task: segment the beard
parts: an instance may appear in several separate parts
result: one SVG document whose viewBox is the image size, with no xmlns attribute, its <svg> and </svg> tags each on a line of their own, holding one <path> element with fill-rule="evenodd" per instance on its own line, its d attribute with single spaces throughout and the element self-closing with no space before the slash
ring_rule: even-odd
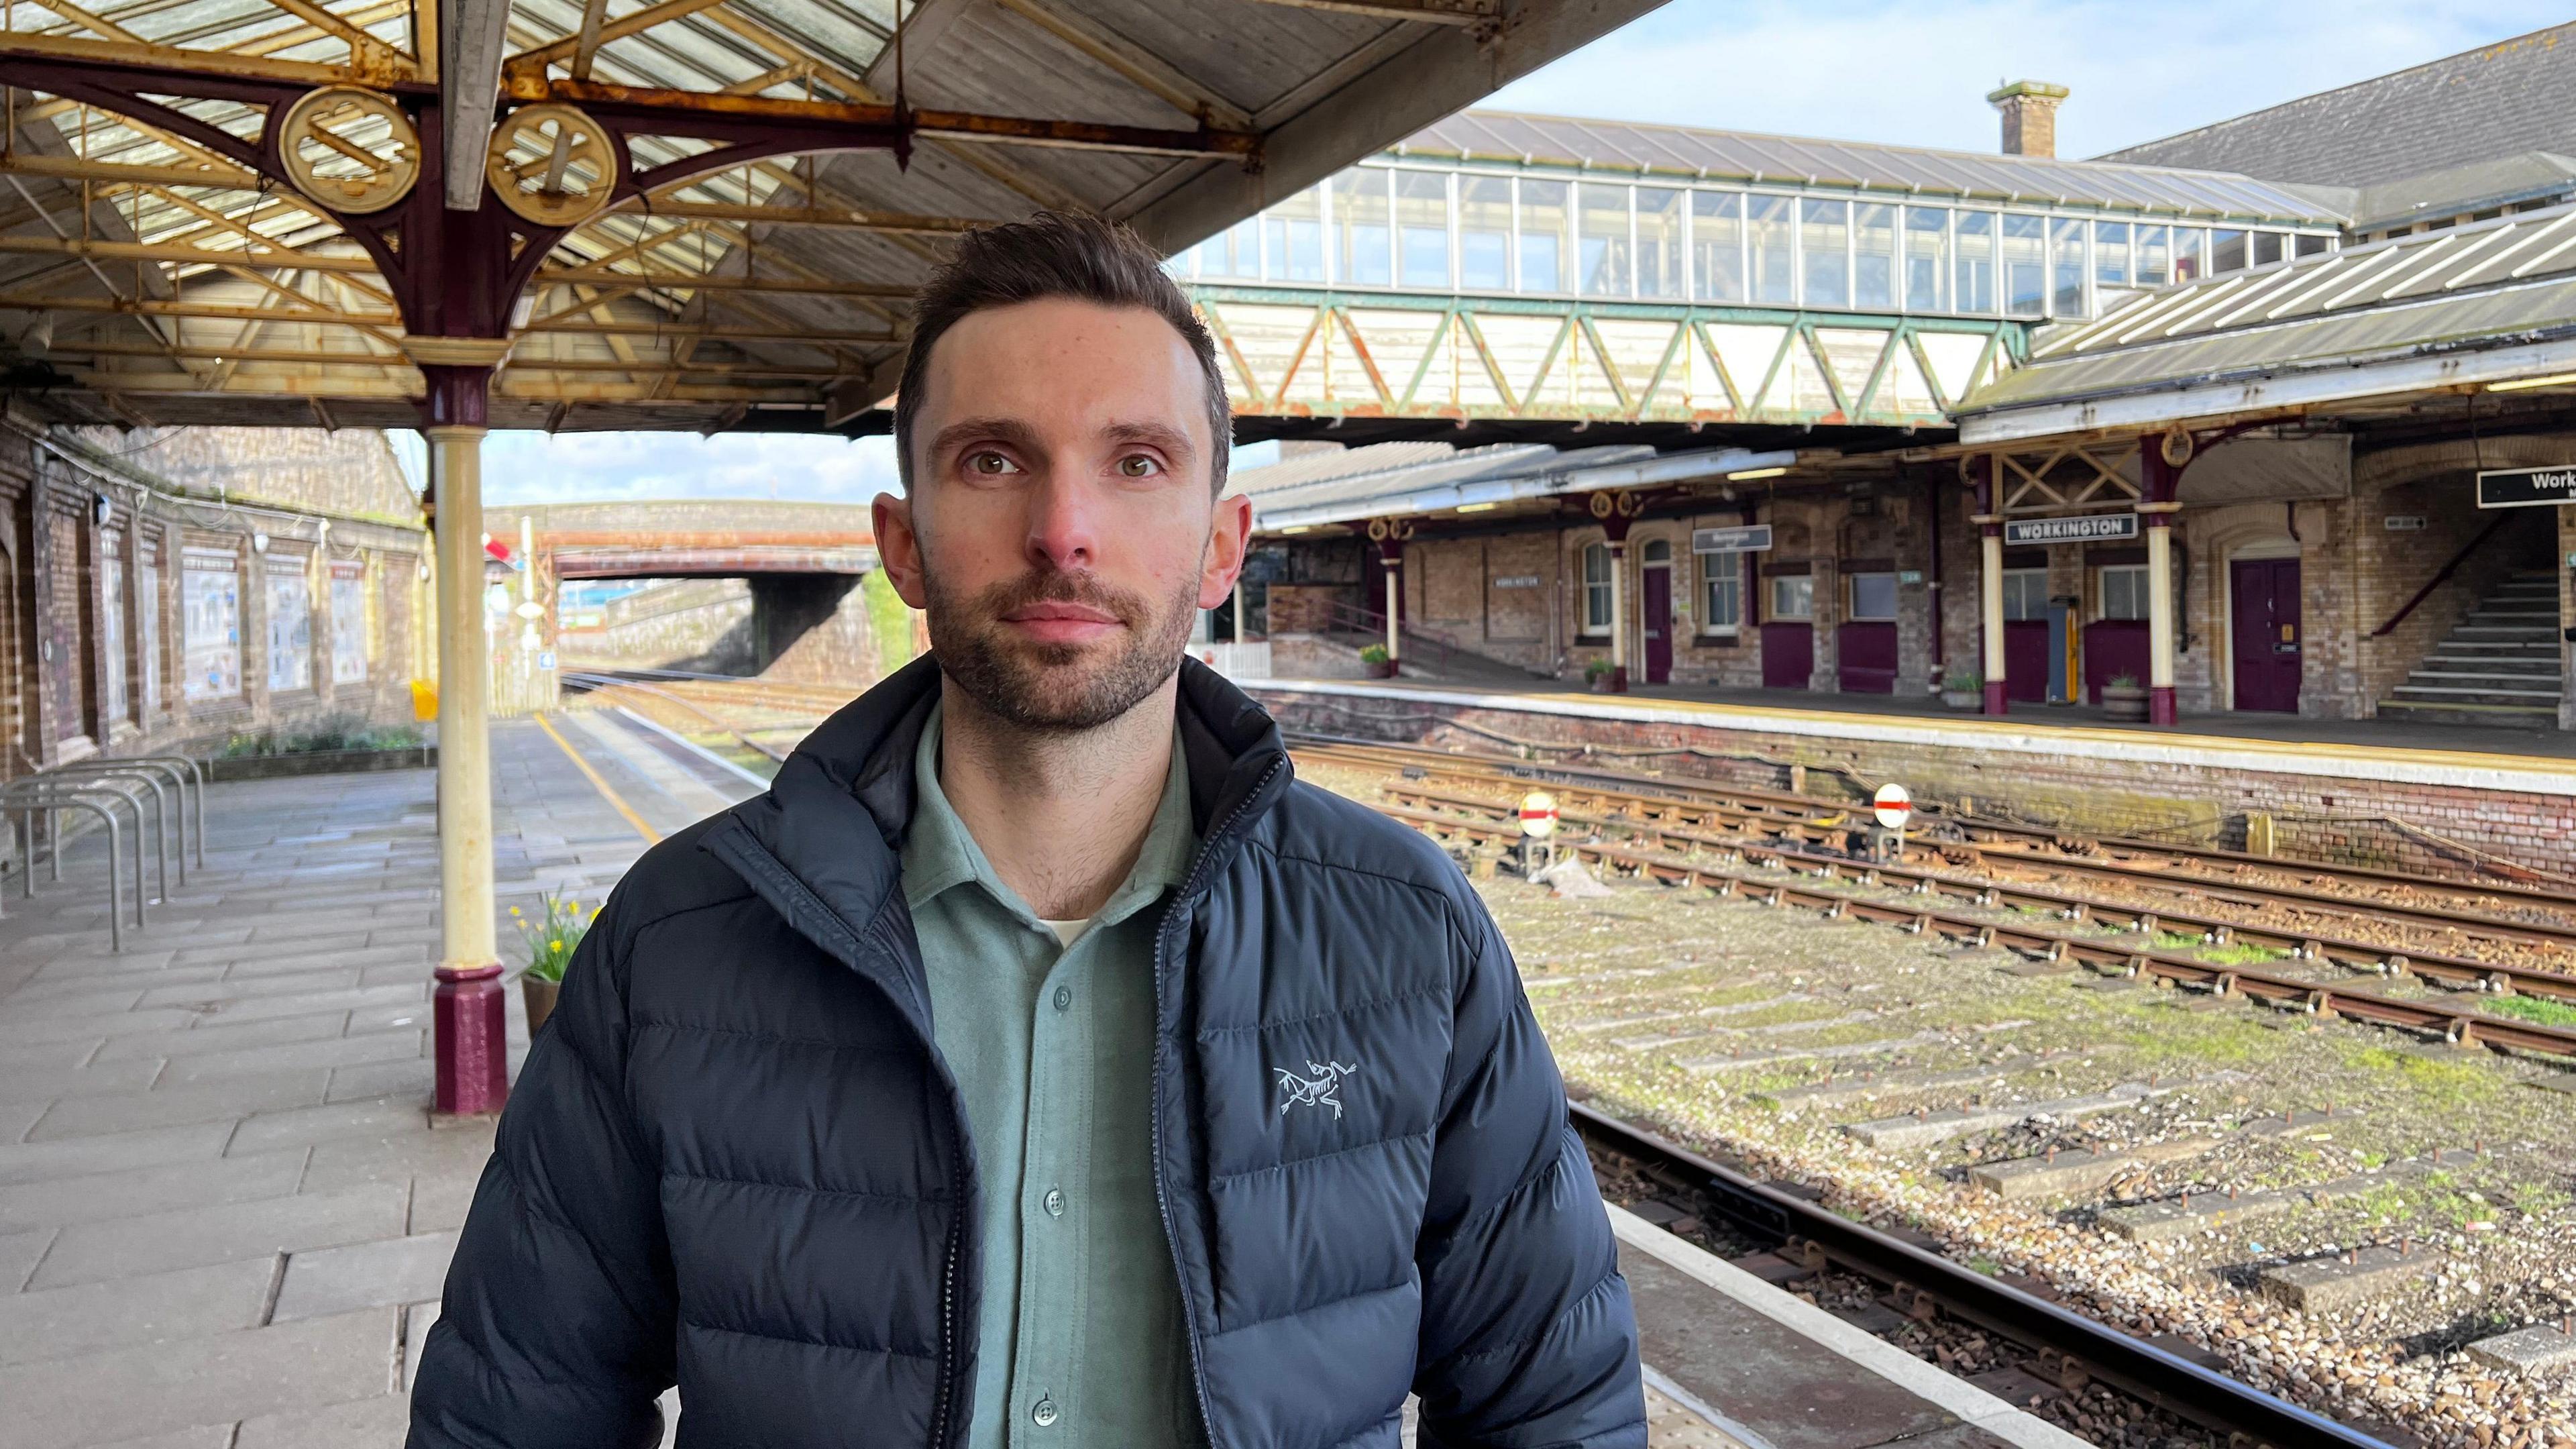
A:
<svg viewBox="0 0 2576 1449">
<path fill-rule="evenodd" d="M 1179 668 L 1192 626 L 1198 580 L 1194 574 L 1183 578 L 1160 604 L 1142 595 L 1109 586 L 1088 572 L 1041 571 L 963 597 L 946 589 L 924 560 L 925 624 L 942 671 L 988 712 L 1022 729 L 1059 734 L 1087 731 L 1120 717 L 1161 686 Z M 1002 619 L 1009 612 L 1039 602 L 1076 603 L 1107 612 L 1125 627 L 1101 642 L 1084 644 L 1030 640 Z"/>
</svg>

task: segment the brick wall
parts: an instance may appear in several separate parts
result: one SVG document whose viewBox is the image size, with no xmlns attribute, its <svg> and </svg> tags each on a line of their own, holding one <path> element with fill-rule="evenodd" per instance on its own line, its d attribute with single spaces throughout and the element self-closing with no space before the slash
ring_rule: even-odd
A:
<svg viewBox="0 0 2576 1449">
<path fill-rule="evenodd" d="M 1469 708 L 1401 696 L 1332 695 L 1254 686 L 1252 692 L 1287 728 L 1492 752 L 1518 741 L 1654 752 L 1652 769 L 1772 790 L 1790 789 L 1792 769 L 1802 769 L 1806 792 L 1839 803 L 1860 804 L 1880 782 L 1899 780 L 1919 799 L 1997 812 L 2087 835 L 2134 835 L 2242 849 L 2248 810 L 2273 814 L 2279 853 L 2411 871 L 2459 873 L 2471 857 L 2443 847 L 2434 835 L 2501 858 L 2549 870 L 2566 869 L 2565 840 L 2576 833 L 2576 795 L 2441 784 L 2384 782 L 2247 768 L 2215 768 L 2206 761 L 2080 758 L 1963 743 L 1898 743 L 1662 721 L 1649 723 L 1506 708 Z"/>
<path fill-rule="evenodd" d="M 409 679 L 420 673 L 417 589 L 425 536 L 416 525 L 176 495 L 170 478 L 64 441 L 59 451 L 38 448 L 40 430 L 13 416 L 0 440 L 0 699 L 9 748 L 0 753 L 0 779 L 100 753 L 214 752 L 233 734 L 303 728 L 350 715 L 381 723 L 411 719 Z M 235 620 L 223 690 L 189 695 L 188 550 L 224 567 L 201 571 L 229 586 Z M 277 443 L 303 486 L 332 502 L 319 456 L 384 448 L 380 435 L 349 434 L 325 446 L 290 430 L 222 430 L 235 479 L 257 473 L 260 444 Z M 276 585 L 290 609 L 276 615 L 301 650 L 305 663 L 271 686 L 272 560 L 294 565 Z M 206 439 L 172 431 L 140 450 L 156 457 L 215 458 Z M 377 506 L 382 478 L 360 469 L 341 502 Z M 334 589 L 335 573 L 356 586 Z"/>
</svg>

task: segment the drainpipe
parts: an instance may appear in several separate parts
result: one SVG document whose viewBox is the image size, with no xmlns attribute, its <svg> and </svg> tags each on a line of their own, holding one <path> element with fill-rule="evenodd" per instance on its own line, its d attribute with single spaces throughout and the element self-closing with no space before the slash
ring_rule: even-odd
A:
<svg viewBox="0 0 2576 1449">
<path fill-rule="evenodd" d="M 1983 645 L 1984 714 L 2000 717 L 2008 712 L 2002 577 L 2002 521 L 1993 455 L 1979 454 L 1970 459 L 1976 510 L 1974 519 L 1980 530 L 1981 562 L 1980 594 Z"/>
<path fill-rule="evenodd" d="M 1939 537 L 1941 506 L 1938 468 L 1925 471 L 1925 494 L 1929 559 L 1927 573 L 1927 585 L 1931 624 L 1930 653 L 1936 690 L 1945 670 L 1945 634 L 1943 604 L 1942 553 Z"/>
</svg>

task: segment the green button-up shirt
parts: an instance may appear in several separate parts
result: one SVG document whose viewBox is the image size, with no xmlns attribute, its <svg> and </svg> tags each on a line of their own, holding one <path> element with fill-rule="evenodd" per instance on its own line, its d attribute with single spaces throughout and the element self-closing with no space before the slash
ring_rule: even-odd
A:
<svg viewBox="0 0 2576 1449">
<path fill-rule="evenodd" d="M 935 705 L 915 758 L 918 805 L 901 852 L 904 889 L 925 962 L 937 1044 L 961 1084 L 985 1193 L 983 1292 L 971 1449 L 1154 1449 L 1203 1443 L 1178 1285 L 1160 1217 L 1153 1166 L 1150 1087 L 1156 1010 L 1154 940 L 1163 895 L 1183 882 L 1197 846 L 1184 761 L 1176 736 L 1164 791 L 1130 875 L 1069 947 L 999 876 L 946 799 L 937 777 L 942 717 Z"/>
</svg>

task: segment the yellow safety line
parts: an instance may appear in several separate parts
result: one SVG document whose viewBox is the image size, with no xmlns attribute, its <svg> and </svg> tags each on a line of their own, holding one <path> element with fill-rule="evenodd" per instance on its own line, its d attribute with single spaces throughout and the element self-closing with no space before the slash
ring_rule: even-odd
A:
<svg viewBox="0 0 2576 1449">
<path fill-rule="evenodd" d="M 609 784 L 593 766 L 578 753 L 555 728 L 542 712 L 533 716 L 538 724 L 587 778 L 592 785 L 649 844 L 658 844 L 665 838 L 653 829 Z"/>
</svg>

